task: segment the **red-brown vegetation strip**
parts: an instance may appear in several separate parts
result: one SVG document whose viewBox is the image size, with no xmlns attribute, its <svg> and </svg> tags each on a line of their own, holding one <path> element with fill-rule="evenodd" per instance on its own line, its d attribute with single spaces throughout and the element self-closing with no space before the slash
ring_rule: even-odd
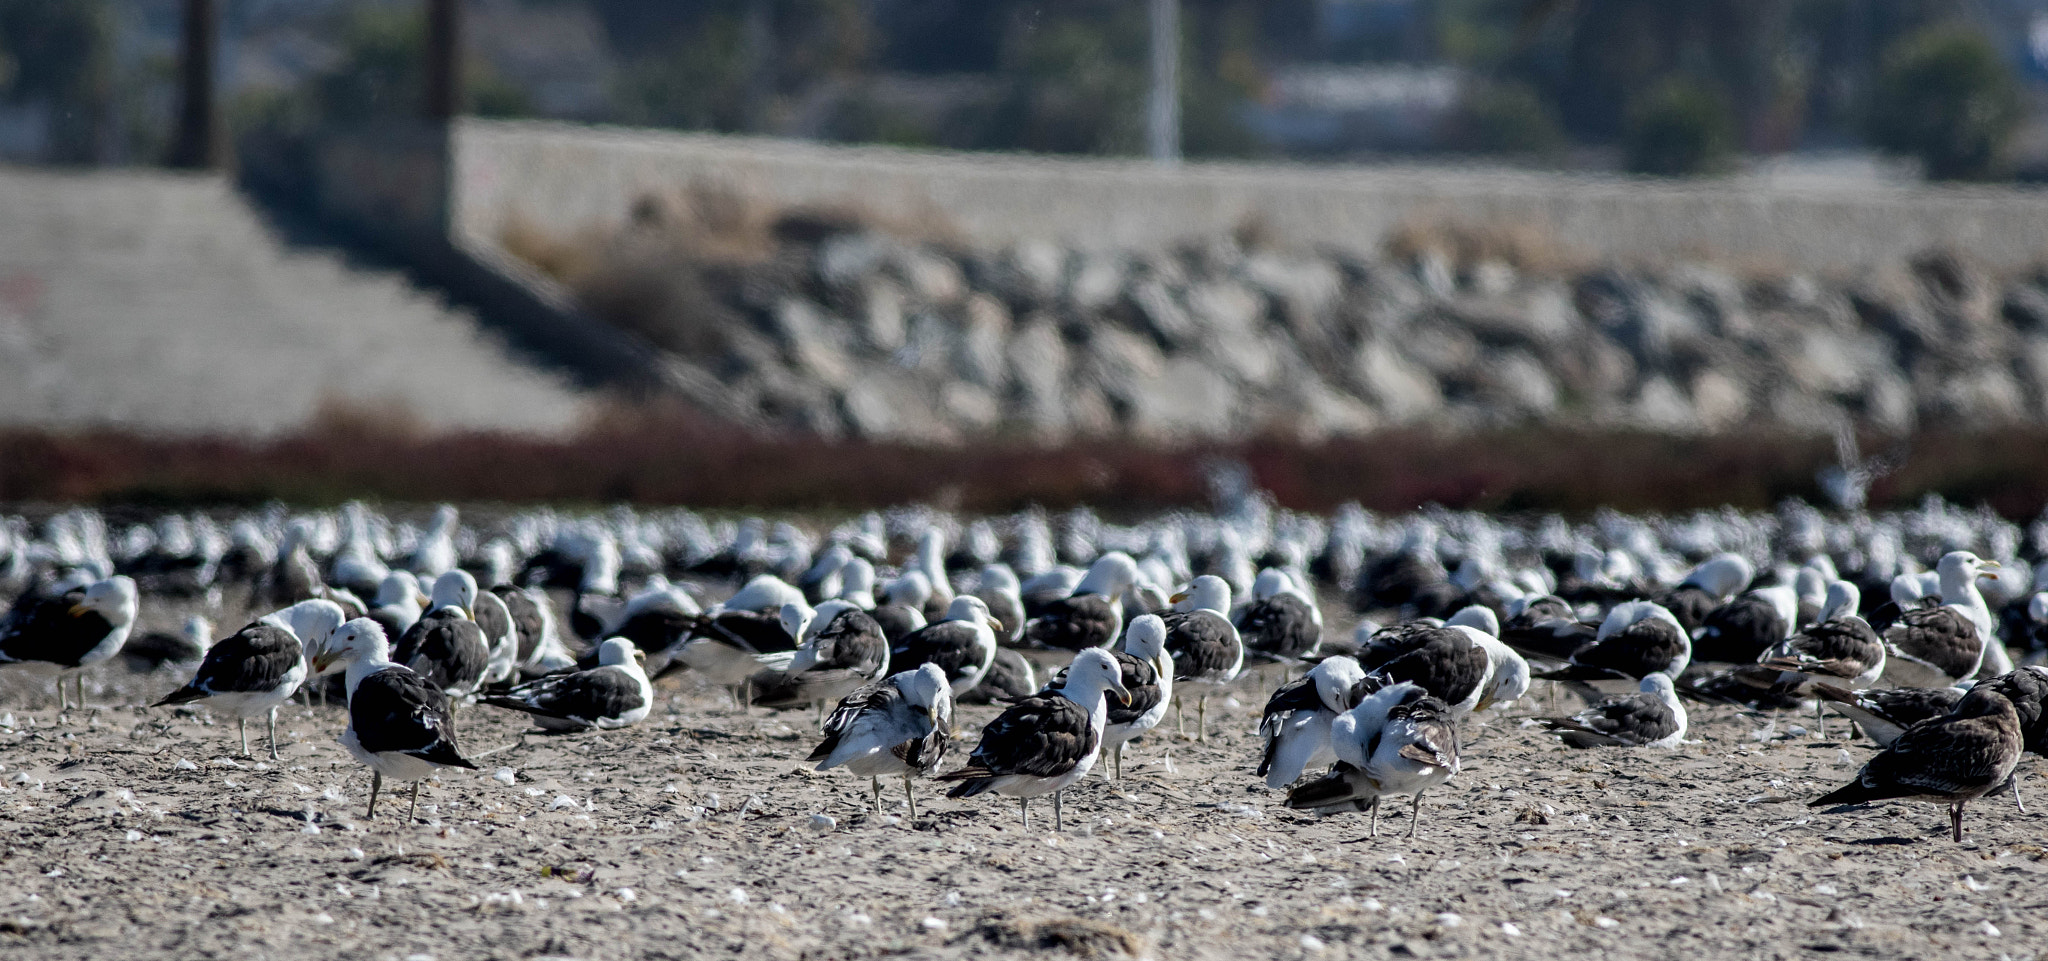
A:
<svg viewBox="0 0 2048 961">
<path fill-rule="evenodd" d="M 194 504 L 261 502 L 329 503 L 353 497 L 399 500 L 626 502 L 754 509 L 851 509 L 923 500 L 978 512 L 1085 504 L 1111 511 L 1206 503 L 1205 466 L 1218 458 L 1242 461 L 1283 506 L 1320 511 L 1353 500 L 1375 510 L 1401 511 L 1430 503 L 1475 509 L 1670 510 L 1707 506 L 1766 507 L 1790 495 L 1819 499 L 1814 473 L 1834 457 L 1831 441 L 1770 435 L 1700 438 L 1527 429 L 1450 435 L 1411 429 L 1318 444 L 1273 439 L 1161 449 L 1104 441 L 1046 447 L 1008 440 L 944 449 L 751 432 L 682 415 L 620 415 L 564 440 L 485 434 L 421 436 L 358 418 L 330 417 L 300 435 L 268 440 L 170 438 L 117 432 L 61 434 L 19 430 L 0 432 L 0 501 Z M 2028 518 L 2048 503 L 2048 429 L 1920 437 L 1898 445 L 1899 467 L 1874 485 L 1872 505 L 1904 503 L 1931 492 Z"/>
</svg>

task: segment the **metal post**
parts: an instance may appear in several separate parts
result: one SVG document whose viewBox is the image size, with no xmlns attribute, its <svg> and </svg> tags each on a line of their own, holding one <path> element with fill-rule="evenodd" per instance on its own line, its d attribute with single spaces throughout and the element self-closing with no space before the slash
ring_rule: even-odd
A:
<svg viewBox="0 0 2048 961">
<path fill-rule="evenodd" d="M 1179 70 L 1180 42 L 1180 0 L 1150 0 L 1151 32 L 1151 81 L 1147 125 L 1149 154 L 1155 162 L 1168 166 L 1177 165 L 1180 160 L 1180 93 Z"/>
<path fill-rule="evenodd" d="M 184 0 L 179 68 L 180 102 L 176 131 L 166 160 L 171 166 L 202 169 L 215 166 L 220 160 L 218 114 L 215 95 L 215 57 L 218 34 L 214 0 Z"/>
<path fill-rule="evenodd" d="M 426 86 L 424 109 L 426 117 L 431 121 L 444 122 L 451 120 L 462 111 L 462 77 L 461 0 L 428 0 L 425 74 Z"/>
</svg>

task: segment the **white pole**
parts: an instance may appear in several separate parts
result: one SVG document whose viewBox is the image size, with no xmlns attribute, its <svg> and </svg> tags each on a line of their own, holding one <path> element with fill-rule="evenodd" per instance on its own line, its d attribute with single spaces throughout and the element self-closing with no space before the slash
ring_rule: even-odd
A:
<svg viewBox="0 0 2048 961">
<path fill-rule="evenodd" d="M 1147 124 L 1149 155 L 1157 163 L 1168 166 L 1178 165 L 1181 157 L 1180 138 L 1179 62 L 1180 44 L 1180 0 L 1151 0 L 1150 9 L 1151 31 L 1151 81 Z"/>
</svg>

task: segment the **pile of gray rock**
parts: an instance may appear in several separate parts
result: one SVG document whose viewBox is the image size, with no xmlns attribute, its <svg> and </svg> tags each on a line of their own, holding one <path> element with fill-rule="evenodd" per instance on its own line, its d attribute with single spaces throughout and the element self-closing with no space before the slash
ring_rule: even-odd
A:
<svg viewBox="0 0 2048 961">
<path fill-rule="evenodd" d="M 1502 260 L 1427 251 L 1385 259 L 1247 248 L 1226 239 L 1162 252 L 1091 253 L 1044 243 L 971 254 L 855 228 L 786 245 L 769 266 L 741 271 L 722 292 L 721 329 L 672 356 L 676 382 L 701 405 L 745 421 L 847 436 L 943 443 L 1006 436 L 1045 441 L 1115 437 L 1155 443 L 1275 435 L 1317 440 L 1408 424 L 1457 429 L 1525 424 L 1703 433 L 1759 428 L 1826 434 L 1850 424 L 1884 431 L 2048 421 L 2048 274 L 1995 279 L 1946 254 L 1871 270 L 1857 277 L 1743 276 L 1697 263 L 1664 269 L 1521 270 Z"/>
</svg>

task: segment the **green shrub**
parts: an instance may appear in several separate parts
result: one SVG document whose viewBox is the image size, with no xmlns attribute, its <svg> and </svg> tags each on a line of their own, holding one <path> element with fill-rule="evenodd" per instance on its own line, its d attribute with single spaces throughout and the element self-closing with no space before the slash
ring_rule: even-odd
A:
<svg viewBox="0 0 2048 961">
<path fill-rule="evenodd" d="M 2018 86 L 1995 46 L 1980 34 L 1964 26 L 1930 27 L 1900 40 L 1887 53 L 1869 106 L 1870 135 L 1879 148 L 1920 159 L 1925 175 L 1933 179 L 1980 179 L 1994 175 L 1999 169 L 2003 148 L 2022 118 Z"/>
<path fill-rule="evenodd" d="M 1624 136 L 1625 164 L 1630 172 L 1666 176 L 1688 176 L 1719 172 L 1729 167 L 1735 152 L 1735 131 L 1731 112 L 1720 96 L 1698 83 L 1674 79 L 1660 84 L 1635 103 L 1628 118 Z"/>
</svg>

